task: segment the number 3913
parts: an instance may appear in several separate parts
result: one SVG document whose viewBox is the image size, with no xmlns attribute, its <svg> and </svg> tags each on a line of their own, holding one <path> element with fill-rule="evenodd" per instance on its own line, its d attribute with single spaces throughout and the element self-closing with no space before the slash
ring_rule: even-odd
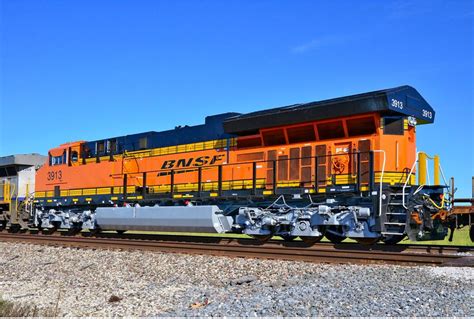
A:
<svg viewBox="0 0 474 319">
<path fill-rule="evenodd" d="M 404 107 L 404 106 L 403 102 L 396 99 L 391 99 L 391 103 L 392 107 L 398 108 L 399 109 L 403 109 Z"/>
<path fill-rule="evenodd" d="M 62 171 L 60 170 L 58 171 L 51 171 L 47 173 L 47 180 L 50 181 L 57 180 L 61 180 L 62 178 Z"/>
</svg>

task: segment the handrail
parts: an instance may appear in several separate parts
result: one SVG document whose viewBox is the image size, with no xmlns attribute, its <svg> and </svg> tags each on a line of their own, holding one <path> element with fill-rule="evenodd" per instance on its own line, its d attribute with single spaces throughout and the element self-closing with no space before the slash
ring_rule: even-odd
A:
<svg viewBox="0 0 474 319">
<path fill-rule="evenodd" d="M 9 192 L 10 192 L 9 196 L 10 195 L 9 201 L 10 205 L 13 199 L 16 188 L 16 184 L 11 184 L 13 183 L 9 182 L 10 188 Z M 17 199 L 18 195 L 18 193 L 16 197 Z"/>
<path fill-rule="evenodd" d="M 240 166 L 253 164 L 256 169 L 258 163 L 270 163 L 280 161 L 289 161 L 297 159 L 306 159 L 331 158 L 342 154 L 324 154 L 319 156 L 303 156 L 299 157 L 274 160 L 262 160 L 230 163 L 228 163 L 217 165 L 196 166 L 188 167 L 164 169 L 140 171 L 141 170 L 121 173 L 119 172 L 108 175 L 113 178 L 117 178 L 120 176 L 131 176 L 139 174 L 143 174 L 156 172 L 161 173 L 167 173 L 190 170 L 195 170 L 199 174 L 199 169 L 221 169 L 225 167 Z M 377 149 L 379 150 L 372 150 L 364 152 L 354 151 L 355 152 L 342 153 L 347 156 L 374 153 L 382 153 L 383 158 L 381 168 L 377 173 L 380 173 L 378 190 L 379 194 L 379 215 L 382 210 L 383 194 L 383 187 L 387 158 L 386 150 Z M 92 190 L 95 192 L 87 195 L 93 195 L 97 194 L 98 190 L 102 188 L 113 188 L 120 187 L 124 189 L 124 185 L 111 185 L 103 187 L 95 187 L 87 190 Z M 318 184 L 316 174 L 309 180 L 305 180 L 304 183 L 310 183 L 314 181 L 316 188 Z M 86 190 L 81 188 L 79 189 L 69 189 L 65 191 L 74 191 L 77 190 L 82 191 Z M 69 196 L 86 196 L 83 194 L 76 194 L 74 195 L 66 195 Z M 129 187 L 139 186 L 141 185 L 127 185 L 127 189 Z M 357 181 L 360 182 L 360 177 L 357 175 Z M 267 183 L 264 185 L 272 185 L 273 182 Z M 360 158 L 357 158 L 356 162 L 360 162 Z M 407 180 L 409 179 L 413 170 L 412 170 Z M 375 179 L 375 173 L 374 171 L 373 179 Z M 111 189 L 112 194 L 116 192 Z M 364 184 L 371 183 L 371 182 L 364 182 Z M 356 171 L 360 171 L 359 166 Z M 219 180 L 214 180 L 214 182 L 219 182 Z M 235 181 L 233 180 L 224 180 L 227 181 Z M 352 172 L 348 172 L 349 176 Z M 356 164 L 352 169 L 357 166 Z"/>
<path fill-rule="evenodd" d="M 434 183 L 439 183 L 439 173 L 441 173 L 446 186 L 447 184 L 446 179 L 440 163 L 438 154 L 434 156 L 430 156 L 423 152 L 420 151 L 416 153 L 416 157 L 409 174 L 406 180 L 402 189 L 402 204 L 405 209 L 407 208 L 405 201 L 405 194 L 406 196 L 405 190 L 412 174 L 418 161 L 420 163 L 419 172 L 419 182 L 418 180 L 420 191 L 423 186 L 425 186 L 426 182 L 425 178 L 429 179 L 427 185 L 431 185 L 429 170 L 429 165 L 425 165 L 427 160 L 434 160 Z M 424 173 L 423 168 L 427 169 Z M 421 153 L 424 156 L 420 156 Z"/>
<path fill-rule="evenodd" d="M 381 171 L 379 187 L 379 216 L 381 215 L 382 211 L 382 201 L 383 177 L 385 168 L 386 158 L 386 152 L 383 150 L 373 150 L 374 153 L 382 153 L 383 155 L 382 171 Z"/>
<path fill-rule="evenodd" d="M 430 174 L 429 169 L 429 165 L 426 165 L 426 175 L 428 183 L 427 185 L 431 185 Z M 429 155 L 425 153 L 426 160 L 434 160 L 436 156 L 429 156 Z M 436 167 L 435 166 L 434 171 L 436 171 Z"/>
<path fill-rule="evenodd" d="M 408 183 L 410 179 L 416 165 L 416 164 L 418 161 L 419 153 L 421 152 L 417 152 L 416 155 L 415 160 L 411 168 L 409 175 L 408 175 L 406 180 L 402 189 L 402 205 L 406 210 L 407 208 L 407 207 L 405 203 L 405 190 Z"/>
<path fill-rule="evenodd" d="M 444 172 L 442 168 L 441 164 L 439 164 L 439 168 L 442 176 L 443 178 L 443 180 L 445 184 L 445 186 L 448 186 L 449 187 L 445 177 Z"/>
</svg>

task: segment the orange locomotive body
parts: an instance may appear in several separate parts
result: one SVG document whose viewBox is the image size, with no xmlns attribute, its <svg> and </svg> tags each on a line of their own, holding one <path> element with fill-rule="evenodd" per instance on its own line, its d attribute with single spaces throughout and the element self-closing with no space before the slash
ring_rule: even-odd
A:
<svg viewBox="0 0 474 319">
<path fill-rule="evenodd" d="M 86 208 L 92 211 L 96 208 L 134 203 L 142 204 L 177 205 L 191 201 L 199 204 L 216 203 L 220 206 L 240 206 L 244 201 L 260 202 L 259 207 L 270 203 L 282 195 L 290 200 L 296 200 L 308 195 L 322 200 L 344 198 L 353 193 L 352 203 L 364 203 L 361 207 L 369 208 L 374 216 L 386 214 L 379 211 L 388 193 L 399 194 L 401 188 L 408 191 L 415 184 L 414 169 L 418 156 L 416 150 L 416 124 L 431 123 L 434 119 L 434 111 L 415 89 L 407 86 L 330 100 L 290 106 L 246 114 L 228 113 L 207 117 L 205 125 L 177 127 L 173 130 L 161 132 L 149 132 L 88 142 L 82 141 L 63 144 L 49 151 L 49 162 L 36 173 L 36 210 L 43 212 L 52 207 Z M 385 232 L 387 237 L 404 234 L 401 227 L 390 228 L 389 224 L 403 224 L 388 217 L 370 225 L 379 236 Z M 342 225 L 333 225 L 333 235 L 343 236 Z M 427 192 L 433 198 L 444 192 L 438 187 Z M 406 198 L 402 198 L 404 208 Z"/>
<path fill-rule="evenodd" d="M 384 156 L 385 160 L 384 182 L 391 184 L 400 182 L 416 159 L 415 127 L 406 125 L 407 119 L 397 125 L 404 126 L 397 135 L 384 135 L 384 120 L 377 112 L 360 116 L 341 117 L 336 120 L 318 121 L 260 130 L 257 134 L 211 141 L 206 141 L 155 149 L 145 149 L 115 154 L 110 150 L 99 157 L 84 158 L 80 156 L 86 142 L 67 143 L 49 151 L 50 163 L 37 172 L 37 198 L 94 196 L 107 194 L 130 197 L 141 196 L 143 188 L 146 194 L 171 194 L 191 197 L 190 193 L 198 191 L 198 175 L 201 175 L 201 192 L 216 193 L 219 189 L 217 183 L 221 174 L 222 183 L 221 191 L 246 189 L 253 188 L 253 163 L 256 163 L 256 189 L 273 189 L 273 169 L 276 161 L 276 188 L 304 188 L 308 192 L 326 192 L 326 186 L 352 184 L 355 180 L 356 152 L 362 152 L 362 165 L 368 161 L 366 152 L 374 149 L 384 151 L 375 155 L 375 172 L 381 173 Z M 94 142 L 98 144 L 111 142 L 106 140 Z M 125 175 L 127 191 L 123 190 Z M 316 170 L 316 156 L 320 156 Z M 368 184 L 367 177 L 362 184 Z"/>
</svg>

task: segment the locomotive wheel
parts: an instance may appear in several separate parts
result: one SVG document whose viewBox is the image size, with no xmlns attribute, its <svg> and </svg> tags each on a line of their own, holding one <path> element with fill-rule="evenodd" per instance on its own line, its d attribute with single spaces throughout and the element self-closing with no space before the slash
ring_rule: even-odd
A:
<svg viewBox="0 0 474 319">
<path fill-rule="evenodd" d="M 21 226 L 16 224 L 15 225 L 11 225 L 8 231 L 11 233 L 17 233 L 21 230 Z"/>
<path fill-rule="evenodd" d="M 6 226 L 6 222 L 0 221 L 0 231 L 1 233 L 4 229 L 5 231 Z"/>
<path fill-rule="evenodd" d="M 334 244 L 338 244 L 347 238 L 344 236 L 342 236 L 332 233 L 331 230 L 339 232 L 342 230 L 340 226 L 333 226 L 329 227 L 327 232 L 325 234 L 326 238 Z"/>
<path fill-rule="evenodd" d="M 324 236 L 300 236 L 300 238 L 304 243 L 309 245 L 313 245 L 321 241 Z"/>
<path fill-rule="evenodd" d="M 78 234 L 81 230 L 81 228 L 69 228 L 66 233 L 67 236 L 74 236 Z"/>
<path fill-rule="evenodd" d="M 357 243 L 361 244 L 362 245 L 372 245 L 377 243 L 380 239 L 380 237 L 375 237 L 377 238 L 352 238 L 357 241 Z"/>
<path fill-rule="evenodd" d="M 56 232 L 57 231 L 57 227 L 53 227 L 51 228 L 44 228 L 42 229 L 42 233 L 45 235 L 50 235 Z"/>
<path fill-rule="evenodd" d="M 280 235 L 280 236 L 283 240 L 288 242 L 293 241 L 295 240 L 297 236 L 285 235 Z"/>
<path fill-rule="evenodd" d="M 388 245 L 394 245 L 398 243 L 404 239 L 405 237 L 405 235 L 390 235 L 386 237 L 384 237 L 380 240 L 383 240 L 381 241 Z"/>
<path fill-rule="evenodd" d="M 272 238 L 273 236 L 273 234 L 268 234 L 270 235 L 252 235 L 253 238 L 262 243 L 266 242 Z"/>
<path fill-rule="evenodd" d="M 89 232 L 90 236 L 94 236 L 99 234 L 101 231 L 101 229 L 100 228 L 96 228 L 94 229 L 89 229 Z"/>
</svg>

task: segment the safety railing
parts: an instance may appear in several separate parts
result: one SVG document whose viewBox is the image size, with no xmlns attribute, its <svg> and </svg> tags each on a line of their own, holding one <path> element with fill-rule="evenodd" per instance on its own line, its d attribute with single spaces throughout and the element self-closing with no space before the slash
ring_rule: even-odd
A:
<svg viewBox="0 0 474 319">
<path fill-rule="evenodd" d="M 414 193 L 418 193 L 424 186 L 429 185 L 441 185 L 440 180 L 440 176 L 442 176 L 445 186 L 448 186 L 444 173 L 441 166 L 439 157 L 438 155 L 430 156 L 424 152 L 418 151 L 416 155 L 415 159 L 408 175 L 406 179 L 402 188 L 402 206 L 407 209 L 406 202 L 406 189 L 411 178 L 411 176 L 415 174 L 415 168 L 418 163 L 418 168 L 417 172 L 418 178 L 418 188 Z M 431 184 L 429 170 L 428 160 L 433 160 L 433 170 L 434 182 L 435 183 Z"/>
<path fill-rule="evenodd" d="M 308 157 L 278 158 L 270 160 L 265 160 L 193 167 L 179 167 L 171 169 L 140 171 L 131 171 L 123 173 L 111 174 L 115 178 L 122 178 L 122 190 L 128 189 L 131 178 L 142 181 L 136 186 L 144 197 L 149 189 L 153 189 L 156 185 L 150 186 L 148 182 L 150 174 L 161 177 L 161 191 L 168 193 L 173 196 L 179 185 L 194 184 L 188 188 L 195 189 L 199 198 L 202 191 L 208 190 L 216 192 L 217 196 L 221 196 L 224 189 L 230 189 L 224 186 L 237 181 L 242 181 L 246 185 L 245 189 L 250 189 L 252 194 L 256 194 L 257 188 L 264 188 L 274 194 L 280 186 L 308 188 L 312 189 L 315 194 L 327 186 L 340 185 L 354 185 L 353 191 L 358 192 L 364 189 L 371 193 L 376 190 L 375 186 L 378 182 L 378 195 L 381 196 L 382 185 L 384 181 L 385 165 L 385 152 L 381 150 L 374 150 L 367 152 L 355 152 L 330 154 Z M 379 180 L 375 181 L 374 156 L 377 152 L 383 155 L 381 167 L 377 172 Z M 127 199 L 127 192 L 123 191 L 123 197 Z M 186 176 L 185 183 L 180 176 Z"/>
<path fill-rule="evenodd" d="M 16 193 L 16 184 L 12 183 L 7 180 L 6 180 L 1 184 L 0 185 L 0 196 L 3 200 L 6 203 L 11 204 L 13 200 L 17 198 Z"/>
</svg>

